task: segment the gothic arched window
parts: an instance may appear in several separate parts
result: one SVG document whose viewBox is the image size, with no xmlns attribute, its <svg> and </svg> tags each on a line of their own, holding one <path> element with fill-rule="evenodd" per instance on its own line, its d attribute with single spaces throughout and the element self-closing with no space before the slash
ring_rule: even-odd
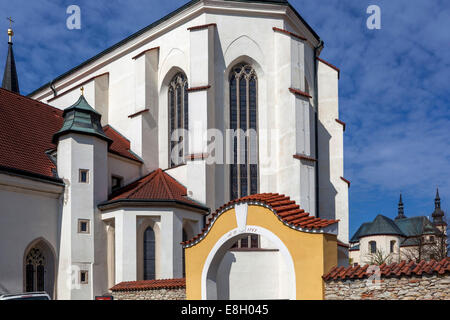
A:
<svg viewBox="0 0 450 320">
<path fill-rule="evenodd" d="M 257 76 L 253 67 L 248 64 L 239 64 L 232 69 L 229 80 L 230 90 L 230 129 L 234 131 L 233 142 L 233 161 L 230 167 L 230 194 L 231 200 L 236 199 L 251 194 L 256 194 L 258 191 L 258 161 L 257 122 Z"/>
<path fill-rule="evenodd" d="M 173 167 L 184 163 L 184 157 L 187 153 L 187 147 L 188 138 L 184 132 L 179 132 L 174 137 L 173 134 L 178 129 L 182 129 L 189 130 L 188 115 L 188 83 L 187 78 L 184 74 L 180 72 L 173 77 L 169 84 L 168 95 L 169 117 L 169 167 Z"/>
<path fill-rule="evenodd" d="M 45 260 L 45 256 L 39 248 L 32 248 L 29 252 L 26 257 L 26 292 L 41 291 L 45 291 L 44 286 L 45 270 L 44 266 L 46 261 Z"/>
<path fill-rule="evenodd" d="M 144 280 L 150 280 L 155 279 L 155 235 L 154 230 L 149 226 L 144 233 Z"/>
</svg>

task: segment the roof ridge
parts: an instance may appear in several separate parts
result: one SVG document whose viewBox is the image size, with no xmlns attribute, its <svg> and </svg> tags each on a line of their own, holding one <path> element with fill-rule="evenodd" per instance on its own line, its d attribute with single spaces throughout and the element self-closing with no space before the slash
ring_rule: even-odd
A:
<svg viewBox="0 0 450 320">
<path fill-rule="evenodd" d="M 170 189 L 166 180 L 165 173 L 160 169 L 158 169 L 157 172 L 162 180 L 163 182 L 163 184 L 166 189 L 166 190 L 169 194 L 170 198 L 174 198 L 174 197 L 171 190 Z"/>
</svg>

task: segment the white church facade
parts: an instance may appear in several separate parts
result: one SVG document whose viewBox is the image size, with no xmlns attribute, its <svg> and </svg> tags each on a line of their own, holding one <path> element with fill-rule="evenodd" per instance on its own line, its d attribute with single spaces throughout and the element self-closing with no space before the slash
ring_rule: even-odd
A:
<svg viewBox="0 0 450 320">
<path fill-rule="evenodd" d="M 8 60 L 0 96 L 0 252 L 0 292 L 46 291 L 56 299 L 94 299 L 119 282 L 152 279 L 175 279 L 184 277 L 184 253 L 181 243 L 202 232 L 209 214 L 227 202 L 252 194 L 277 193 L 288 196 L 313 217 L 338 220 L 339 262 L 345 265 L 348 260 L 348 181 L 344 178 L 343 149 L 344 122 L 340 121 L 338 95 L 339 69 L 319 57 L 323 47 L 321 39 L 287 1 L 240 1 L 194 0 L 179 9 L 39 88 L 26 97 L 20 96 L 10 36 Z M 237 280 L 253 261 L 256 265 L 272 260 L 271 243 L 262 237 L 250 237 L 237 242 L 233 252 L 234 269 L 228 269 L 229 277 Z M 253 250 L 261 255 L 249 258 L 249 252 Z"/>
</svg>

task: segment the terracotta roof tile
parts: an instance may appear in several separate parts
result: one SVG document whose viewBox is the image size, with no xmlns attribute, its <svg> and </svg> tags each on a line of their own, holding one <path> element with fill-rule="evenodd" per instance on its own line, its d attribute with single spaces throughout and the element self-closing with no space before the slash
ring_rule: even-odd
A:
<svg viewBox="0 0 450 320">
<path fill-rule="evenodd" d="M 114 291 L 137 291 L 146 290 L 169 289 L 180 289 L 186 287 L 186 282 L 184 278 L 179 279 L 173 279 L 151 280 L 144 280 L 138 281 L 122 282 L 114 286 L 109 290 Z"/>
<path fill-rule="evenodd" d="M 305 213 L 295 202 L 290 200 L 290 197 L 274 193 L 266 193 L 262 194 L 257 194 L 244 197 L 239 199 L 233 200 L 217 209 L 212 215 L 205 227 L 207 229 L 192 239 L 181 244 L 185 246 L 192 245 L 198 239 L 202 239 L 207 233 L 211 224 L 216 220 L 214 219 L 224 211 L 229 206 L 241 203 L 255 202 L 255 203 L 269 206 L 278 217 L 282 221 L 291 227 L 309 230 L 319 230 L 339 222 L 339 220 L 330 220 L 318 218 L 309 215 L 309 213 Z"/>
<path fill-rule="evenodd" d="M 177 201 L 188 205 L 200 207 L 202 206 L 194 201 L 187 198 L 187 189 L 163 170 L 159 169 L 154 171 L 136 181 L 122 188 L 111 194 L 107 203 L 110 202 L 122 200 L 142 200 Z"/>
<path fill-rule="evenodd" d="M 57 168 L 45 152 L 56 147 L 51 143 L 53 134 L 61 128 L 63 122 L 62 117 L 62 111 L 58 109 L 4 89 L 0 88 L 0 166 L 17 169 L 49 177 L 54 177 L 52 170 Z"/>
<path fill-rule="evenodd" d="M 434 260 L 428 261 L 423 260 L 418 263 L 411 261 L 407 262 L 403 261 L 399 263 L 393 263 L 389 265 L 384 264 L 380 266 L 381 277 L 389 277 L 394 276 L 399 277 L 403 275 L 409 276 L 413 275 L 432 274 L 436 273 L 439 274 L 450 273 L 450 258 L 446 258 L 438 262 Z M 326 281 L 335 280 L 356 279 L 359 279 L 370 276 L 372 273 L 367 272 L 369 265 L 362 266 L 358 265 L 354 266 L 350 266 L 346 268 L 342 267 L 334 267 L 322 278 Z"/>
<path fill-rule="evenodd" d="M 0 166 L 5 168 L 16 169 L 48 177 L 53 178 L 56 166 L 45 152 L 57 148 L 52 142 L 52 136 L 63 126 L 62 110 L 10 91 L 0 88 Z M 129 150 L 129 142 L 115 130 L 110 128 L 105 132 L 113 141 L 109 151 L 137 161 L 141 161 Z"/>
<path fill-rule="evenodd" d="M 116 130 L 109 125 L 106 125 L 103 129 L 107 137 L 114 141 L 109 148 L 109 152 L 113 153 L 138 162 L 142 163 L 142 160 L 130 150 L 130 141 L 127 139 Z"/>
</svg>

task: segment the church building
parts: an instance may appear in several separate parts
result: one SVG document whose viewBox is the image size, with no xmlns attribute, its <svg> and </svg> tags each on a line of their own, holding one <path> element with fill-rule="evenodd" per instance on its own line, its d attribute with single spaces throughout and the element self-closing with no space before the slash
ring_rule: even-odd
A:
<svg viewBox="0 0 450 320">
<path fill-rule="evenodd" d="M 286 1 L 192 0 L 180 8 L 61 75 L 26 96 L 21 95 L 13 52 L 13 30 L 9 29 L 8 53 L 0 97 L 0 293 L 46 291 L 55 299 L 93 299 L 108 292 L 109 288 L 121 282 L 154 279 L 177 279 L 185 277 L 185 253 L 182 244 L 203 232 L 209 218 L 215 210 L 230 201 L 257 194 L 281 194 L 284 200 L 280 215 L 297 224 L 307 220 L 312 227 L 316 221 L 339 221 L 336 230 L 339 264 L 348 264 L 348 189 L 351 183 L 344 177 L 343 140 L 345 124 L 339 117 L 338 89 L 340 70 L 319 57 L 325 44 L 293 6 Z M 261 234 L 240 238 L 224 261 L 232 264 L 221 275 L 235 279 L 262 276 L 253 270 L 269 268 L 280 276 L 283 272 L 273 243 Z M 274 297 L 269 292 L 261 299 Z"/>
<path fill-rule="evenodd" d="M 447 257 L 447 224 L 444 211 L 441 208 L 441 200 L 439 194 L 439 190 L 436 191 L 435 208 L 430 219 L 426 216 L 407 217 L 404 212 L 404 205 L 401 194 L 398 206 L 398 216 L 393 220 L 383 215 L 379 215 L 371 222 L 363 223 L 350 240 L 349 258 L 352 264 L 361 264 L 381 262 L 375 259 L 380 259 L 388 263 L 393 262 L 408 261 L 435 260 L 440 261 Z"/>
</svg>

